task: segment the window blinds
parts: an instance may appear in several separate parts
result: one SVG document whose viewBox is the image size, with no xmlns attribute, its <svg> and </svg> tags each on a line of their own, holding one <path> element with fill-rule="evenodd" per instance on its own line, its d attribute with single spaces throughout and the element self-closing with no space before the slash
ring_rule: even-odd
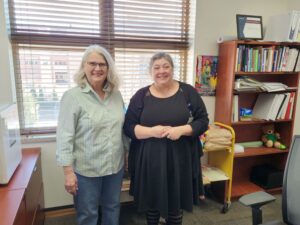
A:
<svg viewBox="0 0 300 225">
<path fill-rule="evenodd" d="M 51 132 L 55 130 L 60 98 L 65 91 L 74 86 L 73 75 L 79 67 L 82 54 L 87 46 L 93 44 L 99 44 L 107 48 L 114 58 L 121 78 L 121 90 L 125 103 L 128 104 L 131 96 L 140 88 L 152 82 L 148 70 L 149 59 L 156 51 L 165 51 L 171 54 L 175 63 L 175 78 L 185 81 L 185 75 L 189 43 L 189 26 L 190 0 L 184 0 L 55 0 L 51 1 L 45 0 L 12 0 L 7 3 L 10 33 L 13 51 L 18 103 L 21 117 L 22 134 Z"/>
</svg>

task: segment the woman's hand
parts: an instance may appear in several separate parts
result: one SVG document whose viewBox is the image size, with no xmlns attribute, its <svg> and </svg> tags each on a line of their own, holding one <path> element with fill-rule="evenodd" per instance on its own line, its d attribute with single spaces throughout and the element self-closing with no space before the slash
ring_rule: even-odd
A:
<svg viewBox="0 0 300 225">
<path fill-rule="evenodd" d="M 181 127 L 172 127 L 170 128 L 163 133 L 163 136 L 166 137 L 171 140 L 178 140 L 182 135 L 182 131 Z"/>
<path fill-rule="evenodd" d="M 152 135 L 150 136 L 157 138 L 162 138 L 166 137 L 166 132 L 172 127 L 168 126 L 164 126 L 159 125 L 152 127 L 151 130 Z"/>
<path fill-rule="evenodd" d="M 170 126 L 166 126 L 158 125 L 151 127 L 147 127 L 139 125 L 136 125 L 134 129 L 135 134 L 138 140 L 139 139 L 155 138 L 162 138 L 166 137 L 166 136 L 165 132 L 169 130 L 172 127 Z"/>
<path fill-rule="evenodd" d="M 78 185 L 77 178 L 76 174 L 75 174 L 73 169 L 72 166 L 65 166 L 64 168 L 65 186 L 65 190 L 69 193 L 73 195 L 76 195 L 78 189 Z"/>
<path fill-rule="evenodd" d="M 192 129 L 190 125 L 182 125 L 184 126 L 170 127 L 163 132 L 162 136 L 166 137 L 171 140 L 177 140 L 182 136 L 190 136 L 192 133 Z"/>
</svg>

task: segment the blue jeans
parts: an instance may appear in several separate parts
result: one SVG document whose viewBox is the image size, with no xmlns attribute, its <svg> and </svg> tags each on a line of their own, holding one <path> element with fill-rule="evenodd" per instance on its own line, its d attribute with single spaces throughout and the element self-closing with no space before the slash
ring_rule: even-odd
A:
<svg viewBox="0 0 300 225">
<path fill-rule="evenodd" d="M 78 225 L 97 225 L 98 217 L 98 211 L 100 204 L 102 211 L 102 225 L 119 225 L 120 203 L 120 197 L 122 181 L 124 170 L 123 168 L 118 172 L 119 173 L 101 177 L 87 177 L 77 174 L 78 184 L 78 189 L 77 194 L 74 198 L 74 202 L 77 215 L 77 221 Z"/>
</svg>

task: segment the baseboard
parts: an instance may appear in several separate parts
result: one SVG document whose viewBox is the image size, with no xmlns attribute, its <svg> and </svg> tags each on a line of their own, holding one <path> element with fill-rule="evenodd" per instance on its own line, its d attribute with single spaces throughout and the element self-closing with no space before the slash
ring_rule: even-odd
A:
<svg viewBox="0 0 300 225">
<path fill-rule="evenodd" d="M 48 208 L 44 210 L 45 214 L 45 218 L 62 217 L 62 216 L 75 215 L 75 213 L 76 213 L 73 205 L 70 205 L 61 207 Z"/>
</svg>

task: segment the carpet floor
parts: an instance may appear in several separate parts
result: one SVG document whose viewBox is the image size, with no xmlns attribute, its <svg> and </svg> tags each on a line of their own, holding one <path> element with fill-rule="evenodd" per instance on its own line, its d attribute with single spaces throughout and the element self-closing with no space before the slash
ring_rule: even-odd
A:
<svg viewBox="0 0 300 225">
<path fill-rule="evenodd" d="M 233 201 L 227 213 L 220 213 L 223 205 L 211 199 L 207 198 L 206 200 L 202 202 L 200 206 L 195 206 L 192 213 L 184 212 L 183 217 L 183 225 L 252 225 L 251 214 L 251 209 L 242 205 L 237 201 Z M 145 215 L 137 213 L 135 207 L 131 204 L 127 204 L 121 206 L 120 221 L 120 225 L 146 225 Z M 281 220 L 281 195 L 276 195 L 277 200 L 274 202 L 269 204 L 262 207 L 263 211 L 263 221 L 277 220 Z M 70 215 L 66 216 L 50 218 L 46 218 L 44 225 L 76 225 L 76 220 L 75 215 Z"/>
</svg>

